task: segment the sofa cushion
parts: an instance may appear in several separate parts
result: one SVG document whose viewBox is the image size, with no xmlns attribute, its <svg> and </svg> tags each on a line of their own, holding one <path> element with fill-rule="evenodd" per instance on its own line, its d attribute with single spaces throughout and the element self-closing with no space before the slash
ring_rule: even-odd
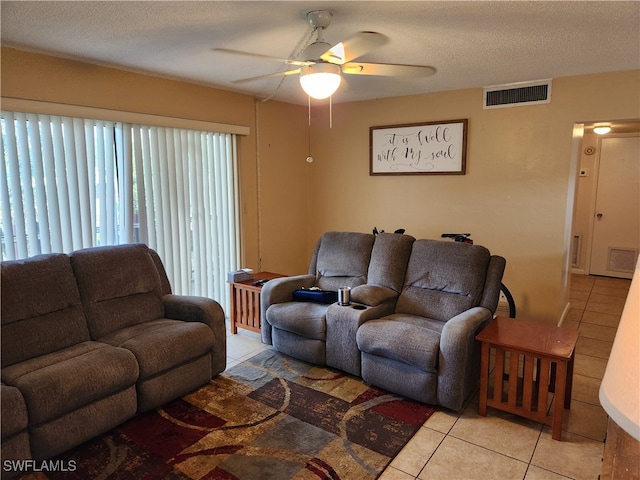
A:
<svg viewBox="0 0 640 480">
<path fill-rule="evenodd" d="M 160 276 L 147 246 L 142 244 L 128 244 L 115 246 L 101 247 L 79 250 L 70 255 L 71 263 L 77 279 L 80 295 L 85 311 L 92 339 L 99 339 L 110 333 L 127 327 L 162 318 L 164 314 L 161 291 L 162 287 Z"/>
<path fill-rule="evenodd" d="M 23 396 L 17 388 L 3 384 L 0 386 L 0 406 L 2 414 L 0 417 L 1 423 L 1 435 L 2 441 L 19 432 L 26 429 L 28 424 L 28 419 L 26 407 Z"/>
<path fill-rule="evenodd" d="M 1 293 L 1 359 L 3 367 L 59 350 L 81 342 L 89 340 L 89 333 L 81 304 L 78 290 L 69 257 L 63 254 L 48 254 L 20 260 L 2 262 L 0 283 Z"/>
<path fill-rule="evenodd" d="M 103 343 L 88 341 L 55 352 L 2 368 L 2 382 L 18 388 L 23 395 L 28 410 L 29 424 L 34 425 L 48 421 L 134 385 L 138 377 L 138 365 L 134 356 L 128 350 L 114 347 Z"/>
<path fill-rule="evenodd" d="M 327 232 L 321 237 L 317 254 L 314 258 L 315 263 L 316 285 L 322 289 L 336 291 L 341 286 L 355 286 L 366 283 L 368 268 L 375 237 L 370 234 L 351 232 Z"/>
<path fill-rule="evenodd" d="M 325 340 L 326 336 L 326 312 L 329 305 L 306 302 L 289 302 L 271 305 L 266 312 L 267 320 L 271 326 L 310 339 L 321 340 Z"/>
<path fill-rule="evenodd" d="M 436 373 L 438 364 L 440 341 L 441 322 L 434 322 L 417 316 L 398 314 L 394 314 L 383 318 L 366 322 L 358 329 L 356 336 L 357 345 L 361 351 L 369 354 L 394 360 L 415 366 L 426 372 Z"/>
<path fill-rule="evenodd" d="M 391 233 L 379 233 L 375 238 L 371 256 L 371 260 L 368 269 L 368 283 L 383 286 L 394 290 L 398 293 L 402 291 L 404 283 L 407 265 L 415 238 L 411 236 Z"/>
<path fill-rule="evenodd" d="M 108 432 L 132 417 L 136 414 L 137 398 L 136 385 L 124 389 L 68 412 L 48 422 L 30 426 L 29 430 L 31 449 L 34 459 L 39 460 L 50 459 L 93 438 Z M 101 474 L 96 470 L 93 475 L 78 476 L 75 478 L 96 479 L 114 476 Z M 114 445 L 110 448 L 103 444 L 111 454 L 119 451 L 119 447 Z M 82 460 L 87 460 L 101 454 L 94 450 Z M 71 452 L 64 458 L 81 460 L 75 454 Z M 73 473 L 62 473 L 62 478 L 73 478 Z M 59 475 L 53 473 L 45 475 L 47 479 L 55 478 Z M 36 475 L 38 480 L 43 480 L 43 476 Z"/>
<path fill-rule="evenodd" d="M 396 305 L 396 312 L 416 315 L 445 321 L 466 310 L 477 305 L 482 297 L 491 252 L 482 246 L 434 240 L 416 240 L 413 244 L 412 252 L 408 264 L 405 285 Z"/>
<path fill-rule="evenodd" d="M 99 341 L 129 350 L 134 354 L 139 366 L 141 380 L 163 372 L 203 355 L 212 349 L 214 344 L 213 332 L 203 323 L 164 319 L 160 319 L 121 329 L 102 337 Z"/>
</svg>

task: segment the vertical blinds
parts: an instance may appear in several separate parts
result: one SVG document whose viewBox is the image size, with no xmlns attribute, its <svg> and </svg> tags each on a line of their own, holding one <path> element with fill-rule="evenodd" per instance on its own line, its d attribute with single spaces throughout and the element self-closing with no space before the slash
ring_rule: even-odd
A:
<svg viewBox="0 0 640 480">
<path fill-rule="evenodd" d="M 234 134 L 140 125 L 57 116 L 2 112 L 2 146 L 4 161 L 0 163 L 0 233 L 3 260 L 29 257 L 40 253 L 65 252 L 93 246 L 137 242 L 144 242 L 157 251 L 162 259 L 175 293 L 206 296 L 218 300 L 226 310 L 229 302 L 225 274 L 239 267 L 239 235 L 236 138 Z"/>
</svg>

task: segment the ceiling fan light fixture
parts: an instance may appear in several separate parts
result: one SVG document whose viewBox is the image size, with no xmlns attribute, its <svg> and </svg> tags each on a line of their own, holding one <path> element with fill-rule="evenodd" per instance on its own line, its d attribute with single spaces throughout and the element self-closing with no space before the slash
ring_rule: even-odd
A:
<svg viewBox="0 0 640 480">
<path fill-rule="evenodd" d="M 329 97 L 335 93 L 339 86 L 341 81 L 341 69 L 339 65 L 328 63 L 316 63 L 314 64 L 302 67 L 300 75 L 300 83 L 304 91 L 311 97 L 317 99 L 324 99 Z"/>
</svg>

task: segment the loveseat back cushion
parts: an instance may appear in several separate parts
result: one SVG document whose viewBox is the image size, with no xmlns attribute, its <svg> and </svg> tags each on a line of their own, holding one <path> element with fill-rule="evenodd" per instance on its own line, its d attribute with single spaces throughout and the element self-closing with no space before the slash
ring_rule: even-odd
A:
<svg viewBox="0 0 640 480">
<path fill-rule="evenodd" d="M 4 367 L 61 349 L 90 339 L 89 334 L 69 256 L 62 254 L 45 254 L 26 259 L 2 262 L 0 283 L 1 293 L 1 360 Z"/>
<path fill-rule="evenodd" d="M 160 257 L 156 251 L 152 249 L 149 249 L 149 253 L 153 260 L 160 279 L 161 285 L 161 294 L 164 295 L 172 294 L 171 286 L 162 261 Z"/>
<path fill-rule="evenodd" d="M 314 254 L 310 268 L 311 273 L 316 275 L 316 285 L 322 289 L 335 291 L 341 286 L 348 286 L 352 287 L 366 283 L 369 263 L 375 237 L 371 234 L 352 232 L 326 232 L 322 236 L 317 247 L 317 253 Z"/>
<path fill-rule="evenodd" d="M 162 286 L 156 265 L 146 245 L 140 244 L 123 245 L 91 248 L 76 251 L 70 255 L 71 263 L 77 279 L 82 303 L 87 317 L 90 332 L 92 339 L 98 339 L 116 330 L 164 317 L 164 309 L 161 292 Z"/>
<path fill-rule="evenodd" d="M 488 266 L 485 286 L 482 299 L 478 305 L 488 309 L 490 312 L 495 313 L 499 301 L 502 282 L 502 279 L 506 265 L 506 259 L 500 256 L 492 255 Z"/>
<path fill-rule="evenodd" d="M 407 269 L 405 285 L 396 305 L 396 312 L 416 315 L 442 321 L 446 321 L 458 314 L 478 305 L 482 297 L 485 284 L 485 278 L 491 255 L 485 247 L 461 243 L 423 239 L 414 242 Z"/>
<path fill-rule="evenodd" d="M 408 261 L 411 253 L 412 245 L 415 240 L 413 236 L 390 233 L 379 233 L 375 238 L 368 270 L 368 283 L 383 286 L 394 290 L 398 293 L 402 291 Z"/>
</svg>

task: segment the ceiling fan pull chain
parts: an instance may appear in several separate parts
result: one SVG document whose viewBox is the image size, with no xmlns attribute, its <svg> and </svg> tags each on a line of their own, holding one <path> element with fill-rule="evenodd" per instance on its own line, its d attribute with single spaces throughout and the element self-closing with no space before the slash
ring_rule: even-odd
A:
<svg viewBox="0 0 640 480">
<path fill-rule="evenodd" d="M 332 127 L 332 96 L 333 95 L 329 96 L 329 110 L 330 116 L 329 120 L 330 126 L 330 130 Z"/>
<path fill-rule="evenodd" d="M 308 129 L 308 133 L 307 137 L 308 143 L 308 153 L 307 162 L 310 163 L 314 160 L 313 159 L 311 153 L 311 130 L 310 125 L 309 123 Z"/>
</svg>

